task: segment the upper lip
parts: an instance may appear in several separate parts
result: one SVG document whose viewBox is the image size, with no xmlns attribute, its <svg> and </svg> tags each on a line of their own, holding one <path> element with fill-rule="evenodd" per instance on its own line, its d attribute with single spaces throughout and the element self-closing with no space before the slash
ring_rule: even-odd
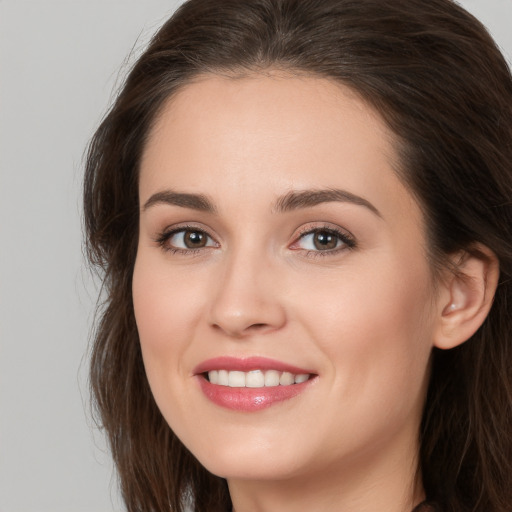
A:
<svg viewBox="0 0 512 512">
<path fill-rule="evenodd" d="M 308 374 L 315 373 L 308 369 L 302 368 L 269 358 L 263 357 L 247 357 L 241 358 L 229 356 L 221 356 L 204 361 L 195 367 L 193 371 L 195 375 L 206 373 L 213 370 L 218 370 L 239 371 L 248 372 L 254 370 L 273 370 L 295 374 Z"/>
</svg>

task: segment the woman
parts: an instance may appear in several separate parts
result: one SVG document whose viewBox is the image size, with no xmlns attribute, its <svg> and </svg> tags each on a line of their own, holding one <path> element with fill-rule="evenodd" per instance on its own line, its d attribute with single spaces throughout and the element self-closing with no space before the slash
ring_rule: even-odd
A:
<svg viewBox="0 0 512 512">
<path fill-rule="evenodd" d="M 85 223 L 90 261 L 103 271 L 106 297 L 96 334 L 90 375 L 98 412 L 109 437 L 128 511 L 181 511 L 189 503 L 195 511 L 244 511 L 331 510 L 408 512 L 414 510 L 503 512 L 510 510 L 512 466 L 511 278 L 512 268 L 512 79 L 506 63 L 482 25 L 450 0 L 255 0 L 190 0 L 160 29 L 129 75 L 122 91 L 90 143 L 85 182 Z"/>
</svg>

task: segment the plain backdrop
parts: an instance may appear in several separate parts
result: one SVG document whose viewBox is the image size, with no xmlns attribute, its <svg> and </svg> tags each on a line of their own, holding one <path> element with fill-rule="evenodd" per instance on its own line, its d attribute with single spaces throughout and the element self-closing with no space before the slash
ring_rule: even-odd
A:
<svg viewBox="0 0 512 512">
<path fill-rule="evenodd" d="M 181 2 L 177 0 L 0 0 L 0 512 L 115 512 L 123 510 L 104 439 L 90 419 L 87 383 L 87 345 L 96 292 L 84 263 L 81 248 L 80 193 L 84 149 L 128 68 L 153 33 Z M 512 50 L 512 0 L 463 0 L 462 4 L 486 24 L 511 62 Z"/>
</svg>

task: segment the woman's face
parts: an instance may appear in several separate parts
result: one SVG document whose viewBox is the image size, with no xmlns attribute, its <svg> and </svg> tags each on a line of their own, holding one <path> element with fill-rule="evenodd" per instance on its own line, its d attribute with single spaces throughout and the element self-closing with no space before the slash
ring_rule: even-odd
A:
<svg viewBox="0 0 512 512">
<path fill-rule="evenodd" d="M 397 159 L 390 134 L 378 115 L 347 88 L 324 79 L 267 74 L 234 79 L 208 76 L 186 86 L 167 103 L 151 132 L 142 158 L 140 178 L 140 237 L 133 279 L 134 307 L 147 376 L 157 404 L 171 428 L 207 469 L 229 479 L 280 479 L 314 474 L 365 471 L 371 467 L 383 472 L 415 457 L 437 309 L 421 211 L 396 174 Z"/>
</svg>

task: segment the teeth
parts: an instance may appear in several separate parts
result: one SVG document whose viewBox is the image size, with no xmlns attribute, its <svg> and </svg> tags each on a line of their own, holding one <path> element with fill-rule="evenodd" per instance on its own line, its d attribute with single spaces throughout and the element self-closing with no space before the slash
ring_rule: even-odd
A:
<svg viewBox="0 0 512 512">
<path fill-rule="evenodd" d="M 229 387 L 245 387 L 246 383 L 245 373 L 240 371 L 232 371 L 228 372 L 228 383 Z"/>
<path fill-rule="evenodd" d="M 265 383 L 265 377 L 262 371 L 256 370 L 247 373 L 245 377 L 245 387 L 257 388 L 264 387 Z"/>
<path fill-rule="evenodd" d="M 274 370 L 269 370 L 265 371 L 259 370 L 255 370 L 247 372 L 237 371 L 217 370 L 208 371 L 208 378 L 211 383 L 217 385 L 241 388 L 241 387 L 256 388 L 281 386 L 285 386 L 302 383 L 306 381 L 310 378 L 309 374 L 294 374 L 287 372 L 281 372 Z"/>
<path fill-rule="evenodd" d="M 213 384 L 218 384 L 219 380 L 219 373 L 217 370 L 213 370 L 208 373 L 209 381 Z"/>
<path fill-rule="evenodd" d="M 294 383 L 294 375 L 288 372 L 283 372 L 280 378 L 280 385 L 287 386 L 285 385 L 290 385 Z"/>
<path fill-rule="evenodd" d="M 229 385 L 229 381 L 228 372 L 225 370 L 219 370 L 218 373 L 218 384 L 220 385 L 227 386 Z"/>
<path fill-rule="evenodd" d="M 280 372 L 274 370 L 270 370 L 265 373 L 265 386 L 268 387 L 277 386 L 279 385 L 280 377 Z"/>
</svg>

